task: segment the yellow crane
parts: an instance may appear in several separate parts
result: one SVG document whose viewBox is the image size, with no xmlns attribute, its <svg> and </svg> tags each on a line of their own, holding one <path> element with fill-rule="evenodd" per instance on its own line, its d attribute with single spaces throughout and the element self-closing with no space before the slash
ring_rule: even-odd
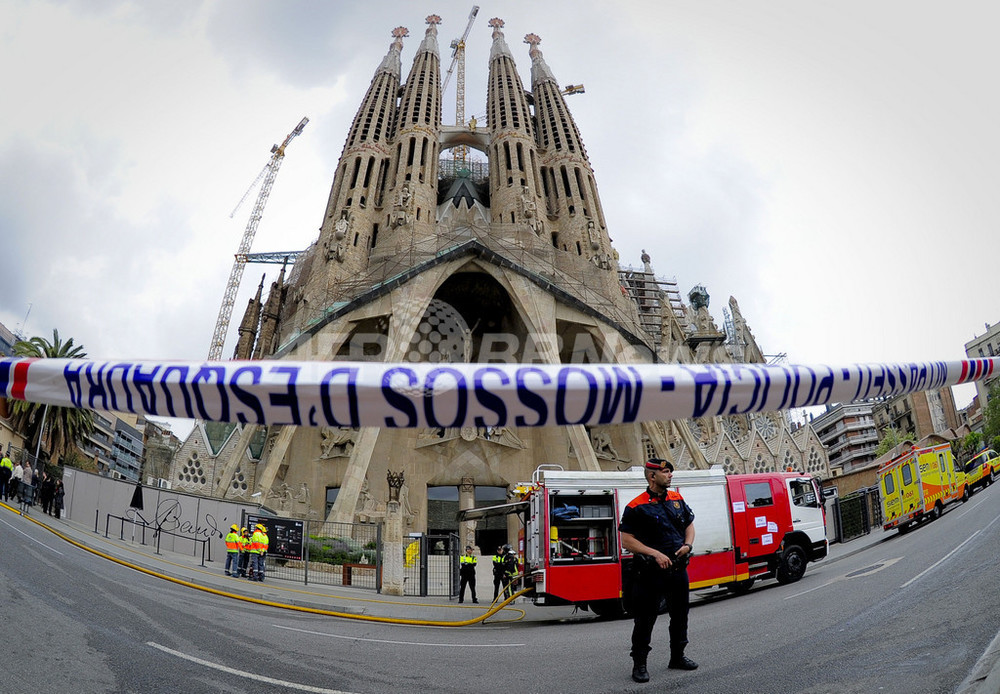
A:
<svg viewBox="0 0 1000 694">
<path fill-rule="evenodd" d="M 240 283 L 247 261 L 247 257 L 275 178 L 285 155 L 285 150 L 291 141 L 301 133 L 309 119 L 304 117 L 299 123 L 286 137 L 282 144 L 272 146 L 270 160 L 257 180 L 264 178 L 257 199 L 241 241 L 224 294 L 208 355 L 208 360 L 221 360 L 226 336 Z"/>
<path fill-rule="evenodd" d="M 442 89 L 443 95 L 448 85 L 452 74 L 457 66 L 456 96 L 456 126 L 465 126 L 465 44 L 479 10 L 479 6 L 473 6 L 469 16 L 466 28 L 461 38 L 453 40 L 450 45 L 453 50 L 451 65 L 448 69 Z M 468 148 L 464 145 L 459 145 L 453 149 L 455 161 L 466 162 Z"/>
</svg>

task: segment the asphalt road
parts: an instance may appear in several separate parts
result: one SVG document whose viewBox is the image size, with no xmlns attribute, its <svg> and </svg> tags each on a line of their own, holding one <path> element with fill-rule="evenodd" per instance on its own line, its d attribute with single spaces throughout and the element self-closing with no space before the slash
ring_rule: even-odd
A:
<svg viewBox="0 0 1000 694">
<path fill-rule="evenodd" d="M 631 683 L 628 653 L 630 621 L 602 621 L 564 607 L 532 614 L 549 619 L 452 628 L 409 627 L 349 621 L 289 612 L 213 596 L 147 576 L 82 551 L 13 514 L 0 513 L 0 624 L 9 656 L 0 670 L 1 692 L 172 692 L 353 692 L 588 692 L 659 691 L 759 694 L 842 692 L 954 692 L 1000 628 L 1000 592 L 996 588 L 1000 553 L 1000 490 L 993 486 L 948 511 L 941 519 L 834 563 L 810 565 L 803 581 L 785 587 L 768 580 L 745 596 L 698 599 L 692 610 L 688 655 L 702 664 L 694 673 L 667 670 L 666 619 L 656 626 L 650 685 Z"/>
</svg>

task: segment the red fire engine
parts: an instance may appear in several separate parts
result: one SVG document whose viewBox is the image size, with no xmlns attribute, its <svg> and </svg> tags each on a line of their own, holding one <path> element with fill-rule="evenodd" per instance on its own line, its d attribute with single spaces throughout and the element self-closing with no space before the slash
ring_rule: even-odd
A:
<svg viewBox="0 0 1000 694">
<path fill-rule="evenodd" d="M 625 505 L 647 488 L 642 468 L 619 472 L 564 471 L 555 466 L 541 466 L 533 475 L 532 483 L 518 486 L 519 501 L 502 506 L 464 511 L 459 516 L 467 520 L 504 513 L 519 513 L 523 522 L 520 546 L 526 584 L 533 588 L 532 599 L 539 605 L 580 605 L 602 616 L 622 613 L 622 572 L 624 562 L 631 561 L 631 555 L 621 547 L 618 525 Z M 808 562 L 825 558 L 828 547 L 825 530 L 825 516 L 817 482 L 812 476 L 799 473 L 764 473 L 727 476 L 718 469 L 676 472 L 672 484 L 679 490 L 695 514 L 696 542 L 688 570 L 692 590 L 723 586 L 738 594 L 746 593 L 756 579 L 774 576 L 780 584 L 797 581 L 803 576 Z"/>
</svg>

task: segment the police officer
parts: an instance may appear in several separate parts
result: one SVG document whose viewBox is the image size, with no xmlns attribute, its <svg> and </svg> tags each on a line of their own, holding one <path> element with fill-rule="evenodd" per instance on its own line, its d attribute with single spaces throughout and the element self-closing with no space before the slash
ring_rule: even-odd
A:
<svg viewBox="0 0 1000 694">
<path fill-rule="evenodd" d="M 473 555 L 473 546 L 466 546 L 466 554 L 460 557 L 460 582 L 459 603 L 463 603 L 466 587 L 469 586 L 473 604 L 478 603 L 476 592 L 476 580 L 477 558 Z"/>
<path fill-rule="evenodd" d="M 7 454 L 0 455 L 0 499 L 5 501 L 9 499 L 9 484 L 13 474 L 14 466 Z"/>
<path fill-rule="evenodd" d="M 695 538 L 694 514 L 678 492 L 669 490 L 674 466 L 668 461 L 653 457 L 644 465 L 648 489 L 630 502 L 623 512 L 620 527 L 623 548 L 633 553 L 626 591 L 630 598 L 630 610 L 634 616 L 631 656 L 633 660 L 632 679 L 637 682 L 649 682 L 647 659 L 652 631 L 657 619 L 661 600 L 665 598 L 670 619 L 669 631 L 671 655 L 668 665 L 670 669 L 693 670 L 699 666 L 683 654 L 686 646 L 689 603 L 689 584 L 686 566 Z"/>
</svg>

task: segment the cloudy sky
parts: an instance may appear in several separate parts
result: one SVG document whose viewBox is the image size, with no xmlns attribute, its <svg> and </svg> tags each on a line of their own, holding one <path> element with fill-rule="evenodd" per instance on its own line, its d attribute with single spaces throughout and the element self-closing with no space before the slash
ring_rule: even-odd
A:
<svg viewBox="0 0 1000 694">
<path fill-rule="evenodd" d="M 994 33 L 1000 11 L 989 2 L 739 0 L 483 2 L 467 47 L 467 116 L 484 114 L 491 17 L 500 16 L 523 80 L 530 81 L 525 33 L 539 33 L 546 60 L 561 84 L 585 84 L 585 94 L 568 97 L 595 171 L 610 230 L 624 266 L 648 250 L 657 273 L 676 280 L 684 295 L 695 283 L 707 286 L 718 324 L 730 294 L 737 298 L 763 351 L 803 363 L 961 359 L 967 342 L 999 320 L 1000 119 L 995 73 L 1000 57 Z M 230 214 L 282 139 L 306 115 L 311 121 L 287 151 L 251 250 L 303 250 L 316 236 L 348 126 L 398 24 L 411 29 L 403 51 L 404 77 L 430 13 L 439 13 L 443 63 L 450 64 L 449 42 L 464 32 L 472 2 L 195 1 L 155 2 L 7 0 L 0 5 L 0 63 L 6 66 L 0 129 L 0 322 L 27 335 L 72 335 L 95 358 L 203 359 L 207 353 L 230 269 L 256 196 L 255 190 L 232 218 Z M 278 267 L 251 265 L 244 276 L 225 353 L 231 356 L 238 319 L 264 273 L 270 283 Z M 445 121 L 454 119 L 453 85 L 445 96 Z M 972 400 L 972 387 L 956 391 L 959 407 Z"/>
</svg>

